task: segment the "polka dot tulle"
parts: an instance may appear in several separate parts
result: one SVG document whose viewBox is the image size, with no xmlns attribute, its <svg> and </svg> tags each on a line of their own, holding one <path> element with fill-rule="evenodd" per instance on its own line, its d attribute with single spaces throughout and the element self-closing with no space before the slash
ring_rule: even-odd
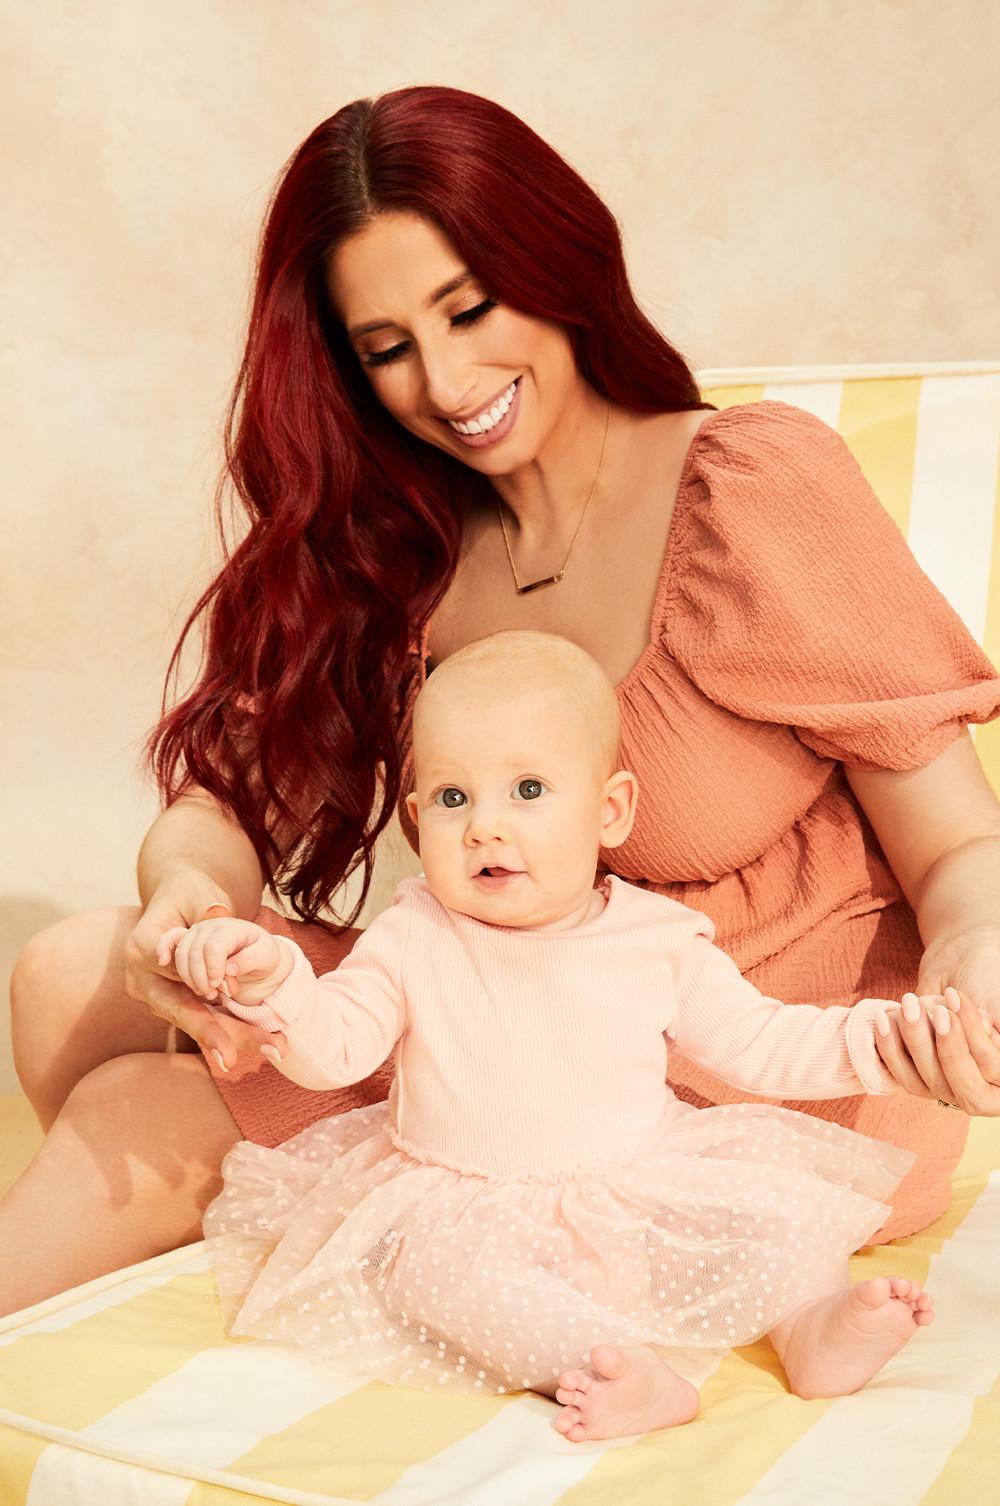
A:
<svg viewBox="0 0 1000 1506">
<path fill-rule="evenodd" d="M 671 1347 L 724 1347 L 752 1342 L 798 1305 L 843 1278 L 843 1261 L 884 1221 L 886 1197 L 909 1165 L 910 1154 L 816 1118 L 764 1104 L 737 1104 L 697 1110 L 673 1101 L 659 1128 L 628 1161 L 554 1177 L 493 1177 L 462 1172 L 415 1155 L 394 1141 L 385 1103 L 318 1122 L 275 1149 L 240 1141 L 224 1161 L 224 1188 L 208 1209 L 204 1224 L 229 1332 L 294 1346 L 336 1369 L 401 1385 L 473 1393 L 550 1388 L 562 1369 L 586 1361 L 594 1343 L 650 1343 Z"/>
</svg>

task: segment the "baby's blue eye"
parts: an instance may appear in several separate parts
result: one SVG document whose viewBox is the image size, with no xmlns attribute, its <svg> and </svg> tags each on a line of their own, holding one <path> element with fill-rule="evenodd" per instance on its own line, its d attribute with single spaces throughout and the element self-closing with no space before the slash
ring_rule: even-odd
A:
<svg viewBox="0 0 1000 1506">
<path fill-rule="evenodd" d="M 442 805 L 446 808 L 452 809 L 459 808 L 464 803 L 466 798 L 463 792 L 455 787 L 447 787 L 436 794 L 435 803 Z"/>
<path fill-rule="evenodd" d="M 544 787 L 541 781 L 529 778 L 519 781 L 517 789 L 520 799 L 529 800 L 537 799 L 541 794 Z"/>
</svg>

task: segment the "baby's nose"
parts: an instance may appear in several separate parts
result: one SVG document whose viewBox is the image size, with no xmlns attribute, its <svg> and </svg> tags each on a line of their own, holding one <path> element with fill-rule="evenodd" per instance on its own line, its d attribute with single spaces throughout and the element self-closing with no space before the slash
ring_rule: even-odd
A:
<svg viewBox="0 0 1000 1506">
<path fill-rule="evenodd" d="M 466 830 L 467 840 L 473 844 L 508 840 L 509 834 L 508 824 L 499 811 L 487 810 L 475 810 L 470 815 Z"/>
</svg>

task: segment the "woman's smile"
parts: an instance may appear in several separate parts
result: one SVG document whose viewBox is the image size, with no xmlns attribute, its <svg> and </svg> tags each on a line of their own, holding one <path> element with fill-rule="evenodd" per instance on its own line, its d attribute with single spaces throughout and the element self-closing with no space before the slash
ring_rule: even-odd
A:
<svg viewBox="0 0 1000 1506">
<path fill-rule="evenodd" d="M 516 423 L 520 405 L 521 378 L 517 377 L 493 404 L 471 419 L 464 421 L 442 420 L 462 444 L 472 448 L 484 448 L 502 441 L 511 431 Z"/>
</svg>

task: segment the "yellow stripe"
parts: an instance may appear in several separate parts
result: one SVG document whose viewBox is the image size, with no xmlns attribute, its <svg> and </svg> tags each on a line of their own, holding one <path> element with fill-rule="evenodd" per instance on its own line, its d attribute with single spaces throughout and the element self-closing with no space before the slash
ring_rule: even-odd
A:
<svg viewBox="0 0 1000 1506">
<path fill-rule="evenodd" d="M 431 1459 L 485 1425 L 515 1398 L 466 1396 L 425 1392 L 372 1384 L 312 1413 L 292 1426 L 263 1439 L 240 1458 L 222 1467 L 261 1483 L 366 1501 L 391 1485 L 410 1467 Z M 188 1506 L 207 1506 L 214 1498 L 193 1494 Z"/>
<path fill-rule="evenodd" d="M 837 427 L 873 489 L 903 533 L 907 532 L 912 490 L 922 378 L 899 378 L 895 379 L 844 381 Z"/>
<path fill-rule="evenodd" d="M 85 1428 L 206 1348 L 224 1342 L 210 1274 L 185 1275 L 56 1332 L 28 1335 L 0 1348 L 0 1405 L 38 1421 L 69 1429 Z"/>
<path fill-rule="evenodd" d="M 702 1409 L 694 1424 L 643 1436 L 632 1448 L 613 1450 L 603 1456 L 591 1472 L 552 1506 L 618 1506 L 625 1500 L 632 1506 L 663 1506 L 666 1500 L 684 1502 L 686 1506 L 727 1506 L 740 1500 L 831 1404 L 828 1400 L 807 1402 L 788 1396 L 780 1364 L 768 1341 L 732 1352 L 701 1389 Z"/>
<path fill-rule="evenodd" d="M 716 405 L 720 410 L 740 404 L 760 401 L 763 397 L 765 389 L 764 384 L 745 384 L 747 385 L 707 388 L 701 391 L 703 400 Z"/>
<path fill-rule="evenodd" d="M 25 1506 L 31 1478 L 40 1455 L 50 1445 L 48 1440 L 20 1432 L 0 1423 L 0 1506 Z"/>
<path fill-rule="evenodd" d="M 1000 1435 L 1000 1377 L 990 1392 L 974 1401 L 970 1429 L 952 1451 L 946 1464 L 926 1495 L 921 1498 L 920 1506 L 965 1506 L 973 1500 L 983 1506 L 994 1506 L 1000 1499 L 1000 1482 L 997 1478 L 997 1440 Z"/>
</svg>

